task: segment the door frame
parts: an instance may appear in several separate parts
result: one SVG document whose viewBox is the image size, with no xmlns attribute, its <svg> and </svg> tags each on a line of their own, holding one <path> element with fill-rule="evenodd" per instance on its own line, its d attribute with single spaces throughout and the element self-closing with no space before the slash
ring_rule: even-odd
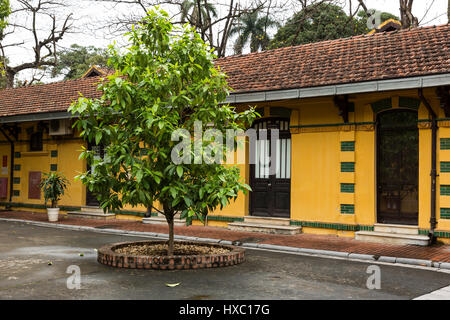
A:
<svg viewBox="0 0 450 320">
<path fill-rule="evenodd" d="M 249 216 L 267 217 L 271 217 L 290 218 L 291 214 L 291 191 L 292 185 L 291 181 L 292 177 L 292 144 L 291 135 L 290 131 L 289 126 L 290 119 L 286 117 L 266 117 L 259 119 L 255 120 L 252 126 L 253 129 L 257 124 L 266 122 L 269 120 L 274 120 L 287 121 L 288 126 L 287 130 L 279 130 L 279 139 L 285 138 L 286 139 L 290 139 L 291 144 L 290 149 L 290 177 L 289 179 L 278 179 L 281 180 L 289 180 L 289 208 L 287 213 L 281 212 L 276 212 L 270 198 L 269 201 L 270 201 L 269 206 L 271 206 L 272 212 L 268 211 L 266 215 L 262 212 L 258 212 L 255 216 L 254 196 L 253 191 L 249 192 Z M 248 168 L 249 170 L 249 186 L 253 189 L 255 185 L 255 164 L 249 164 Z M 272 181 L 268 183 L 274 183 L 277 178 L 272 174 L 267 180 Z M 270 142 L 270 132 L 268 131 L 267 137 Z M 269 155 L 270 157 L 271 148 L 269 148 Z M 259 132 L 257 132 L 257 137 L 259 136 Z M 254 159 L 257 160 L 256 154 Z M 260 140 L 256 139 L 256 141 Z"/>
<path fill-rule="evenodd" d="M 379 185 L 380 181 L 380 170 L 379 170 L 381 161 L 380 160 L 381 155 L 380 148 L 380 135 L 381 129 L 379 117 L 380 115 L 388 113 L 403 112 L 408 112 L 414 114 L 418 117 L 418 110 L 407 108 L 395 108 L 382 111 L 376 114 L 375 143 L 376 156 L 375 167 L 375 182 L 376 180 L 375 188 L 376 210 L 375 215 L 375 219 L 376 223 L 392 224 L 405 225 L 418 225 L 419 212 L 418 208 L 417 210 L 417 216 L 414 223 L 408 223 L 405 221 L 401 221 L 401 216 L 394 222 L 383 222 L 380 216 L 381 212 L 380 207 L 380 201 L 381 201 Z M 414 128 L 417 132 L 417 151 L 418 155 L 417 160 L 417 175 L 416 175 L 418 195 L 417 198 L 417 209 L 419 206 L 419 176 L 420 156 L 419 149 L 420 141 L 419 130 L 416 123 Z"/>
<path fill-rule="evenodd" d="M 91 206 L 98 207 L 100 206 L 100 202 L 96 199 L 94 193 L 90 191 L 89 190 L 87 186 L 85 188 L 85 202 L 86 206 Z M 100 155 L 103 159 L 104 155 L 104 146 L 100 144 Z M 87 145 L 87 149 L 91 151 L 93 146 L 96 146 L 96 144 L 88 142 Z M 86 170 L 90 172 L 91 166 L 87 160 L 86 162 Z"/>
</svg>

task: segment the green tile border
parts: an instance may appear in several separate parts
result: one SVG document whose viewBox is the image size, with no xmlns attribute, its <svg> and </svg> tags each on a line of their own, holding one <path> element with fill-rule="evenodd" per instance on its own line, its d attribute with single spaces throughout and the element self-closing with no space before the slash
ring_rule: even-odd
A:
<svg viewBox="0 0 450 320">
<path fill-rule="evenodd" d="M 373 125 L 377 123 L 373 122 L 350 122 L 348 123 L 335 123 L 323 124 L 303 125 L 291 125 L 290 128 L 310 128 L 329 127 L 341 126 L 358 125 Z"/>
<path fill-rule="evenodd" d="M 355 162 L 341 162 L 341 172 L 355 172 Z"/>
<path fill-rule="evenodd" d="M 374 227 L 373 226 L 363 225 L 354 225 L 335 223 L 316 222 L 306 221 L 291 220 L 290 225 L 306 227 L 320 228 L 329 229 L 333 229 L 341 231 L 373 231 Z"/>
<path fill-rule="evenodd" d="M 450 208 L 440 208 L 440 218 L 443 219 L 450 219 Z"/>
<path fill-rule="evenodd" d="M 436 231 L 435 229 L 434 234 L 435 236 L 439 238 L 450 238 L 450 232 L 444 231 Z M 419 229 L 419 234 L 422 235 L 428 235 L 430 232 L 430 230 L 426 229 Z"/>
<path fill-rule="evenodd" d="M 450 150 L 450 138 L 440 138 L 440 149 L 443 150 Z"/>
<path fill-rule="evenodd" d="M 21 165 L 19 164 L 15 164 L 14 167 L 14 171 L 20 171 L 21 169 Z"/>
<path fill-rule="evenodd" d="M 450 185 L 440 185 L 440 195 L 443 196 L 450 196 Z"/>
<path fill-rule="evenodd" d="M 341 141 L 341 151 L 344 152 L 351 151 L 355 151 L 355 141 Z"/>
<path fill-rule="evenodd" d="M 43 204 L 33 204 L 14 202 L 10 202 L 12 203 L 6 202 L 0 202 L 1 207 L 2 206 L 19 207 L 37 209 L 46 209 L 47 207 Z M 66 211 L 80 211 L 81 209 L 81 207 L 73 206 L 59 206 L 60 209 Z"/>
<path fill-rule="evenodd" d="M 58 157 L 58 150 L 51 150 L 51 157 L 56 158 L 54 157 Z"/>
<path fill-rule="evenodd" d="M 210 215 L 212 216 L 207 216 L 207 220 L 212 221 L 232 222 L 243 222 L 245 218 L 241 217 L 237 217 L 223 216 L 218 216 Z M 195 216 L 191 219 L 196 220 L 200 220 Z"/>
<path fill-rule="evenodd" d="M 440 164 L 440 172 L 445 173 L 449 173 L 450 171 L 450 162 L 448 161 L 441 161 Z"/>
<path fill-rule="evenodd" d="M 50 164 L 50 171 L 57 171 L 57 164 Z"/>
<path fill-rule="evenodd" d="M 20 177 L 14 177 L 13 180 L 13 184 L 20 184 Z"/>
<path fill-rule="evenodd" d="M 354 214 L 354 205 L 352 204 L 341 204 L 340 207 L 340 213 L 343 214 Z"/>
<path fill-rule="evenodd" d="M 353 183 L 341 183 L 340 186 L 340 192 L 343 193 L 354 193 L 355 191 L 355 184 Z"/>
</svg>

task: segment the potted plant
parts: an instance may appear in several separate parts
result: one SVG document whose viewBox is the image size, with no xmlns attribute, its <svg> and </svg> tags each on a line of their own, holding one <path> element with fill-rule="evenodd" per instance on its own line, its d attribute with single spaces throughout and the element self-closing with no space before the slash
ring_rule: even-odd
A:
<svg viewBox="0 0 450 320">
<path fill-rule="evenodd" d="M 53 172 L 49 173 L 44 173 L 44 177 L 41 182 L 40 187 L 44 194 L 45 206 L 50 199 L 51 203 L 50 207 L 47 207 L 48 218 L 50 222 L 54 222 L 58 221 L 59 209 L 57 206 L 57 203 L 64 194 L 64 191 L 69 183 L 67 179 L 61 174 L 57 172 Z"/>
</svg>

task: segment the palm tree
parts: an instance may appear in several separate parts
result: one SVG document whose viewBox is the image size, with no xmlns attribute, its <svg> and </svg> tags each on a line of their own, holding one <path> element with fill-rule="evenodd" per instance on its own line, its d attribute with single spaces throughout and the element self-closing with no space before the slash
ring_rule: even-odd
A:
<svg viewBox="0 0 450 320">
<path fill-rule="evenodd" d="M 261 18 L 258 17 L 258 10 L 250 13 L 244 14 L 239 20 L 238 24 L 230 30 L 230 36 L 238 33 L 238 37 L 235 42 L 234 47 L 235 54 L 242 54 L 242 50 L 246 43 L 250 40 L 250 48 L 251 52 L 256 52 L 261 49 L 261 50 L 265 50 L 269 43 L 270 39 L 267 33 L 267 28 L 273 26 L 277 26 L 280 24 L 273 20 L 267 15 Z"/>
<path fill-rule="evenodd" d="M 201 17 L 199 14 L 199 9 L 198 2 L 194 0 L 184 0 L 181 4 L 181 21 L 184 25 L 184 23 L 189 22 L 197 28 L 201 28 L 207 26 L 206 21 L 210 21 L 211 17 L 217 17 L 217 11 L 214 5 L 205 1 L 200 1 L 200 9 Z"/>
</svg>

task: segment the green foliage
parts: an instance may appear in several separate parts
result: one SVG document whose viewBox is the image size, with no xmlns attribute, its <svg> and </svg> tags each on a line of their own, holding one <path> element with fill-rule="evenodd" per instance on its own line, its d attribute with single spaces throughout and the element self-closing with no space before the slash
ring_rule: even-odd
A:
<svg viewBox="0 0 450 320">
<path fill-rule="evenodd" d="M 105 159 L 94 160 L 92 151 L 84 150 L 80 156 L 95 165 L 93 171 L 84 173 L 78 178 L 98 195 L 102 208 L 112 210 L 121 209 L 126 204 L 134 206 L 141 205 L 157 209 L 153 204 L 157 201 L 162 204 L 166 217 L 171 218 L 178 211 L 188 222 L 195 215 L 201 219 L 215 208 L 224 206 L 237 197 L 239 191 L 246 192 L 250 187 L 241 181 L 238 168 L 216 164 L 175 164 L 171 159 L 172 148 L 179 143 L 170 139 L 174 130 L 184 129 L 192 133 L 195 121 L 201 121 L 203 130 L 207 128 L 207 124 L 213 122 L 215 128 L 223 132 L 228 129 L 244 129 L 250 125 L 256 115 L 253 109 L 240 113 L 230 106 L 221 104 L 230 92 L 224 74 L 214 67 L 214 56 L 192 27 L 176 28 L 168 19 L 167 13 L 163 11 L 149 11 L 148 16 L 128 34 L 131 44 L 124 50 L 110 47 L 110 61 L 117 72 L 98 86 L 104 95 L 99 99 L 88 99 L 82 96 L 70 109 L 72 113 L 81 115 L 75 124 L 81 131 L 81 136 L 88 141 L 105 146 Z"/>
<path fill-rule="evenodd" d="M 9 0 L 0 0 L 0 40 L 2 40 L 4 36 L 3 32 L 7 25 L 7 19 L 11 13 L 10 3 Z M 8 61 L 0 61 L 0 89 L 5 88 L 7 84 L 7 80 L 5 74 L 5 63 Z"/>
<path fill-rule="evenodd" d="M 45 204 L 49 201 L 51 201 L 51 208 L 56 208 L 57 203 L 64 194 L 65 189 L 66 189 L 69 182 L 63 175 L 57 172 L 52 172 L 48 173 L 43 173 L 45 177 L 41 180 L 40 187 L 44 194 Z"/>
<path fill-rule="evenodd" d="M 270 42 L 270 38 L 267 32 L 267 28 L 274 26 L 278 26 L 279 24 L 268 16 L 267 15 L 261 18 L 258 17 L 260 11 L 255 11 L 250 13 L 245 14 L 241 17 L 236 25 L 230 31 L 230 35 L 238 34 L 238 37 L 235 42 L 234 46 L 234 50 L 236 54 L 241 54 L 244 46 L 250 39 L 250 52 L 257 52 L 259 49 L 264 50 L 267 48 Z"/>
<path fill-rule="evenodd" d="M 2 40 L 3 36 L 3 31 L 6 27 L 7 25 L 7 19 L 8 17 L 11 13 L 10 3 L 9 0 L 0 0 L 0 37 Z"/>
<path fill-rule="evenodd" d="M 270 48 L 275 48 L 303 44 L 348 37 L 367 33 L 370 31 L 367 26 L 367 15 L 364 11 L 360 11 L 355 17 L 349 17 L 341 7 L 328 3 L 322 3 L 318 5 L 311 5 L 307 10 L 303 10 L 297 13 L 289 19 L 283 27 L 279 28 L 270 44 Z M 381 13 L 381 23 L 390 18 L 399 19 L 388 13 Z"/>
<path fill-rule="evenodd" d="M 99 67 L 107 67 L 107 62 L 109 57 L 106 50 L 90 46 L 84 47 L 73 43 L 70 48 L 60 52 L 58 52 L 57 57 L 58 64 L 52 70 L 52 78 L 62 74 L 65 74 L 64 80 L 80 78 L 93 64 Z"/>
</svg>

